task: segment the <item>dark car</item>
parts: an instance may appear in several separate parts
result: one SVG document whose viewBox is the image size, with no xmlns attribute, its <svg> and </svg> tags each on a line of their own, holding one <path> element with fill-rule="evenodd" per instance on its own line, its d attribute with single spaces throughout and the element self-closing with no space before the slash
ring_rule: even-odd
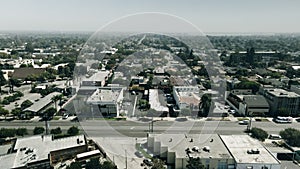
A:
<svg viewBox="0 0 300 169">
<path fill-rule="evenodd" d="M 151 161 L 152 160 L 147 158 L 142 161 L 148 166 L 153 166 L 153 162 Z"/>
</svg>

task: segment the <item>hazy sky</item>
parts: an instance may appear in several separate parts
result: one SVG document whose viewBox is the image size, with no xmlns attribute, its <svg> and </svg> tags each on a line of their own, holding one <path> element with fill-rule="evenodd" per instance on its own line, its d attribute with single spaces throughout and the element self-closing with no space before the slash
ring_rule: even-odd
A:
<svg viewBox="0 0 300 169">
<path fill-rule="evenodd" d="M 0 10 L 0 30 L 27 30 L 50 31 L 95 31 L 107 23 L 123 16 L 140 12 L 160 12 L 172 14 L 186 19 L 198 27 L 204 32 L 300 32 L 300 0 L 294 0 L 207 0 L 205 1 L 197 0 L 120 0 L 23 0 L 0 0 L 1 7 Z"/>
</svg>

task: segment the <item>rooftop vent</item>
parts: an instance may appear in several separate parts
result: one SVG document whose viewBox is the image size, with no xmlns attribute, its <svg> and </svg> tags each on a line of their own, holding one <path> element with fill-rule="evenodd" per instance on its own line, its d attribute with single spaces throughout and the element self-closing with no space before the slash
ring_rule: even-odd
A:
<svg viewBox="0 0 300 169">
<path fill-rule="evenodd" d="M 259 154 L 260 152 L 257 148 L 256 150 L 250 149 L 252 150 L 247 150 L 247 153 L 250 154 Z"/>
<path fill-rule="evenodd" d="M 210 147 L 208 146 L 204 146 L 203 149 L 203 151 L 208 152 L 210 152 Z"/>
<path fill-rule="evenodd" d="M 200 149 L 198 148 L 200 147 L 194 146 L 193 145 L 192 151 L 197 152 L 199 152 Z"/>
</svg>

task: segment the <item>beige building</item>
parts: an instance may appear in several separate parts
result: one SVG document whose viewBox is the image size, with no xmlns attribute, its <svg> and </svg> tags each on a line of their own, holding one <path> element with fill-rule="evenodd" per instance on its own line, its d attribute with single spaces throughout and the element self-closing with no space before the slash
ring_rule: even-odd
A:
<svg viewBox="0 0 300 169">
<path fill-rule="evenodd" d="M 233 157 L 236 163 L 236 169 L 280 169 L 281 165 L 278 159 L 267 149 L 261 144 L 258 140 L 254 139 L 247 135 L 220 135 L 220 137 L 230 153 Z"/>
<path fill-rule="evenodd" d="M 76 156 L 77 154 L 82 153 L 87 151 L 87 144 L 86 139 L 84 135 L 75 136 L 58 139 L 53 139 L 52 135 L 38 135 L 40 136 L 35 136 L 24 138 L 17 139 L 15 143 L 12 148 L 13 152 L 10 154 L 0 156 L 0 168 L 11 169 L 42 169 L 40 168 L 47 169 L 51 169 L 57 163 L 63 160 L 70 159 Z"/>
<path fill-rule="evenodd" d="M 147 142 L 149 150 L 153 152 L 154 155 L 158 155 L 160 158 L 165 159 L 167 164 L 177 169 L 185 169 L 188 162 L 189 158 L 200 158 L 202 163 L 206 168 L 211 169 L 235 169 L 235 162 L 233 158 L 225 146 L 220 138 L 218 134 L 195 134 L 191 135 L 179 134 L 160 134 L 162 135 L 149 134 Z"/>
</svg>

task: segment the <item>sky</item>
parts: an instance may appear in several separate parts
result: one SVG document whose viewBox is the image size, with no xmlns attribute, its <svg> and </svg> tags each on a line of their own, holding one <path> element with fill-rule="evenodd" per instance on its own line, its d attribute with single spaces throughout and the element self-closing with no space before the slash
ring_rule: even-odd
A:
<svg viewBox="0 0 300 169">
<path fill-rule="evenodd" d="M 169 14 L 183 18 L 197 27 L 204 32 L 296 32 L 300 32 L 300 0 L 253 0 L 249 1 L 243 0 L 152 0 L 0 0 L 1 7 L 0 10 L 0 31 L 95 31 L 107 24 L 124 16 L 144 12 L 160 12 Z M 143 22 L 147 22 L 146 18 Z"/>
</svg>

